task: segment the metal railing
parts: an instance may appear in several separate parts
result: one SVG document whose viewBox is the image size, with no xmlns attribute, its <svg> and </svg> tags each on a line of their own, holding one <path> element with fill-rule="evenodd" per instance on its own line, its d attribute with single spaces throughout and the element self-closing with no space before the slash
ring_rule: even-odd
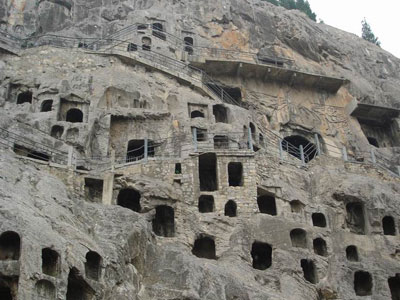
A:
<svg viewBox="0 0 400 300">
<path fill-rule="evenodd" d="M 194 127 L 191 133 L 184 133 L 170 137 L 152 140 L 148 138 L 143 138 L 143 144 L 121 155 L 89 156 L 78 158 L 71 151 L 65 152 L 48 145 L 33 140 L 27 137 L 4 128 L 0 128 L 0 145 L 13 149 L 16 154 L 42 161 L 53 162 L 75 168 L 80 166 L 95 170 L 107 170 L 116 165 L 123 166 L 138 163 L 146 163 L 150 160 L 181 158 L 184 151 L 188 153 L 225 152 L 240 154 L 261 153 L 275 157 L 286 163 L 306 166 L 312 160 L 318 156 L 325 157 L 331 155 L 323 152 L 317 134 L 315 138 L 315 143 L 309 143 L 305 145 L 295 146 L 272 131 L 264 131 L 262 140 L 255 141 L 251 129 L 247 132 L 201 132 L 201 136 Z M 389 158 L 384 158 L 372 148 L 369 155 L 365 155 L 363 160 L 353 158 L 347 154 L 346 148 L 342 148 L 340 157 L 343 161 L 374 166 L 389 173 L 393 176 L 400 176 L 400 167 L 393 164 Z M 331 145 L 330 153 L 334 149 L 340 150 L 339 146 Z M 367 152 L 359 151 L 357 155 L 369 154 Z"/>
</svg>

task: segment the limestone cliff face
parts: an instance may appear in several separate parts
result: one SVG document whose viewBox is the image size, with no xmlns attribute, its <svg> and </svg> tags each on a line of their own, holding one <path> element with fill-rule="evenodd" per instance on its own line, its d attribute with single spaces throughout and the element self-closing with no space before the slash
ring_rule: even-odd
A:
<svg viewBox="0 0 400 300">
<path fill-rule="evenodd" d="M 8 0 L 0 2 L 0 210 L 0 299 L 137 300 L 206 300 L 400 299 L 400 190 L 399 169 L 400 161 L 399 74 L 400 60 L 383 50 L 353 35 L 323 24 L 315 24 L 300 12 L 290 11 L 259 1 L 56 0 L 48 1 Z M 151 24 L 151 27 L 132 27 L 121 37 L 101 43 L 98 38 L 115 37 L 114 33 L 133 24 Z M 19 48 L 12 55 L 6 32 L 13 36 Z M 41 35 L 56 34 L 52 42 L 38 43 Z M 94 39 L 67 40 L 59 36 Z"/>
<path fill-rule="evenodd" d="M 24 36 L 51 33 L 73 36 L 90 36 L 101 37 L 133 23 L 151 23 L 154 19 L 166 22 L 167 31 L 179 35 L 183 29 L 198 34 L 198 44 L 204 46 L 213 46 L 224 48 L 259 52 L 263 54 L 283 56 L 294 60 L 294 64 L 300 68 L 313 72 L 321 72 L 351 80 L 350 88 L 354 97 L 369 103 L 378 103 L 385 106 L 398 106 L 399 82 L 399 59 L 380 48 L 354 35 L 323 24 L 317 24 L 298 11 L 289 11 L 262 1 L 245 1 L 241 0 L 225 1 L 174 1 L 170 2 L 146 0 L 90 1 L 61 0 L 48 1 L 5 0 L 0 3 L 0 18 L 2 27 Z"/>
</svg>

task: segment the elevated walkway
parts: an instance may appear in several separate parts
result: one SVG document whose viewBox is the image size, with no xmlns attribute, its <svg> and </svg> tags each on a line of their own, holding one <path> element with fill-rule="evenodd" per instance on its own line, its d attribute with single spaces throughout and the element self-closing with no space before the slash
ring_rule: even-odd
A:
<svg viewBox="0 0 400 300">
<path fill-rule="evenodd" d="M 220 75 L 237 77 L 235 76 L 242 76 L 248 78 L 254 78 L 261 79 L 268 82 L 275 81 L 297 86 L 304 86 L 316 89 L 321 89 L 335 94 L 347 81 L 342 78 L 338 78 L 310 73 L 290 68 L 291 67 L 284 67 L 280 64 L 272 64 L 268 65 L 264 64 L 259 64 L 244 60 L 235 60 L 216 58 L 206 58 L 202 60 L 196 59 L 191 59 L 189 55 L 189 60 L 191 60 L 191 64 L 199 68 L 203 69 L 206 73 L 217 76 Z"/>
</svg>

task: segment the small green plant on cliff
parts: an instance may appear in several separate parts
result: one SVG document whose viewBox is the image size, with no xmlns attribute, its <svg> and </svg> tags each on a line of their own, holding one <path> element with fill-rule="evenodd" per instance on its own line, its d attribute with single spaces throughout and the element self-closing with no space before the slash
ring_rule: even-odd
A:
<svg viewBox="0 0 400 300">
<path fill-rule="evenodd" d="M 362 38 L 365 40 L 375 44 L 380 47 L 381 43 L 378 38 L 379 37 L 375 37 L 374 33 L 373 33 L 371 28 L 365 18 L 364 18 L 361 23 L 362 25 Z"/>
<path fill-rule="evenodd" d="M 295 9 L 299 10 L 305 13 L 308 17 L 314 21 L 316 21 L 316 15 L 312 10 L 308 1 L 306 0 L 263 0 L 268 2 L 277 6 L 281 6 L 285 8 L 290 10 Z"/>
</svg>

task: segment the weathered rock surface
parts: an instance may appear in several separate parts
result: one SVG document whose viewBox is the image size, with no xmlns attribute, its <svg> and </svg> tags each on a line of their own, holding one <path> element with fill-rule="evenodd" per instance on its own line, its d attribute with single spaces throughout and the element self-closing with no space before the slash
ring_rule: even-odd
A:
<svg viewBox="0 0 400 300">
<path fill-rule="evenodd" d="M 281 69 L 293 72 L 288 81 L 259 78 L 256 69 L 275 66 L 250 66 L 247 73 L 240 73 L 241 63 L 234 60 L 223 61 L 212 75 L 248 104 L 247 108 L 229 104 L 210 94 L 194 79 L 186 77 L 175 70 L 166 70 L 161 62 L 144 60 L 139 56 L 43 46 L 22 50 L 18 56 L 0 52 L 0 233 L 14 231 L 22 238 L 19 259 L 5 259 L 6 248 L 0 240 L 0 296 L 10 291 L 16 299 L 118 300 L 271 299 L 375 299 L 398 299 L 400 293 L 388 280 L 400 273 L 400 180 L 394 173 L 399 162 L 399 73 L 400 61 L 389 53 L 355 36 L 323 24 L 316 24 L 299 12 L 289 11 L 258 1 L 154 1 L 150 0 L 104 1 L 53 0 L 47 1 L 6 0 L 0 3 L 0 28 L 21 37 L 50 33 L 78 37 L 102 37 L 133 23 L 162 23 L 166 31 L 179 37 L 192 36 L 195 45 L 238 50 L 294 59 L 289 67 L 286 63 Z M 307 154 L 317 134 L 323 154 L 314 158 L 314 151 L 305 165 L 285 152 L 279 157 L 278 137 L 300 137 L 311 142 L 304 147 Z M 308 78 L 308 72 L 321 74 L 321 80 L 343 77 L 348 80 L 336 93 L 311 85 L 293 85 L 294 77 Z M 152 41 L 152 51 L 164 53 L 166 61 L 173 59 L 189 64 L 190 60 L 178 55 L 181 49 L 145 33 Z M 372 105 L 373 123 L 349 114 L 346 109 L 354 100 Z M 55 275 L 47 275 L 42 264 L 42 251 L 46 247 L 59 254 Z M 101 255 L 97 279 L 88 273 L 88 251 Z M 195 244 L 204 238 L 216 244 L 199 256 Z M 213 197 L 210 212 L 203 212 L 199 199 Z M 136 148 L 144 148 L 146 138 L 150 156 L 145 160 Z M 235 202 L 235 216 L 227 216 L 226 204 Z M 258 152 L 247 151 L 249 134 Z M 355 280 L 360 271 L 368 273 L 371 279 Z M 347 149 L 350 162 L 342 161 L 342 147 Z M 380 123 L 378 106 L 383 106 L 382 116 L 389 118 Z M 192 136 L 194 127 L 202 135 L 194 142 Z M 380 164 L 371 164 L 371 148 Z M 348 246 L 355 246 L 357 255 L 346 253 Z M 385 217 L 391 217 L 395 224 L 387 226 Z M 370 146 L 372 136 L 381 148 Z M 207 70 L 209 61 L 196 63 Z M 230 169 L 232 161 L 243 169 Z M 125 189 L 131 198 L 122 200 Z M 211 166 L 214 157 L 207 152 L 215 152 L 215 166 Z M 49 161 L 43 162 L 43 153 L 49 155 Z M 142 36 L 135 32 L 132 40 Z M 140 196 L 129 194 L 134 189 Z"/>
</svg>

